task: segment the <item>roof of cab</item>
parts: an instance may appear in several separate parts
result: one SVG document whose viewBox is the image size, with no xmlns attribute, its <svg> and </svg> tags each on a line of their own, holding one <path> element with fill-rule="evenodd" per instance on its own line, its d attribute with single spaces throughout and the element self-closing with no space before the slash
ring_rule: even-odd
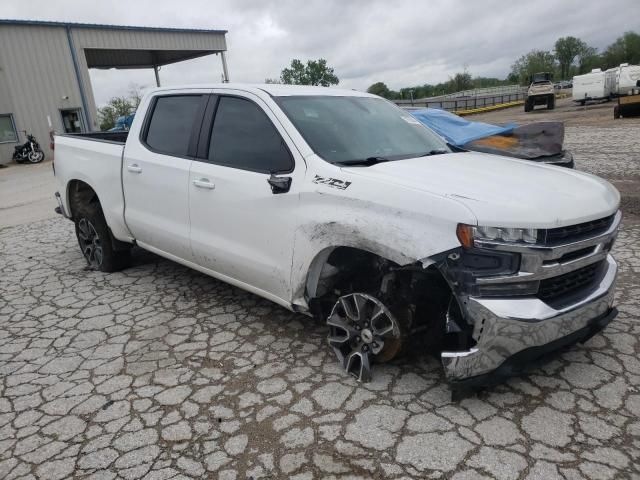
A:
<svg viewBox="0 0 640 480">
<path fill-rule="evenodd" d="M 365 92 L 329 87 L 298 85 L 272 84 L 216 83 L 209 84 L 187 85 L 180 86 L 162 87 L 150 89 L 148 93 L 167 91 L 184 90 L 198 88 L 240 90 L 258 94 L 266 93 L 272 96 L 344 96 L 375 97 Z"/>
</svg>

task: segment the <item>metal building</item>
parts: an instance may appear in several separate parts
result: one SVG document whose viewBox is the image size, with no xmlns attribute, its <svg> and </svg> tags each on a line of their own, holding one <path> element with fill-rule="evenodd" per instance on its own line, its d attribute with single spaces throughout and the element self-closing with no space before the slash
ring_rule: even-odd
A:
<svg viewBox="0 0 640 480">
<path fill-rule="evenodd" d="M 89 74 L 89 68 L 110 69 L 132 69 L 147 68 L 154 69 L 158 86 L 160 82 L 158 67 L 211 54 L 220 54 L 225 82 L 228 78 L 225 55 L 227 30 L 203 30 L 172 28 L 158 28 L 0 19 L 0 163 L 10 163 L 15 146 L 26 141 L 24 131 L 34 134 L 45 152 L 49 156 L 49 132 L 84 132 L 98 129 L 96 107 Z"/>
</svg>

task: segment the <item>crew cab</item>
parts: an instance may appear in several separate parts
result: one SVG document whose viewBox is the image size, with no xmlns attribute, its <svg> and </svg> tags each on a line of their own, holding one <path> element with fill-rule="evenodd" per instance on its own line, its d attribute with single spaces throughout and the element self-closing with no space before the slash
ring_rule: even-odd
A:
<svg viewBox="0 0 640 480">
<path fill-rule="evenodd" d="M 144 96 L 129 132 L 62 135 L 55 137 L 58 211 L 73 221 L 81 250 L 90 267 L 110 273 L 127 266 L 133 244 L 280 304 L 290 310 L 321 318 L 327 323 L 328 342 L 344 369 L 362 380 L 370 379 L 372 363 L 389 361 L 410 347 L 438 352 L 448 380 L 455 388 L 485 385 L 528 366 L 532 360 L 549 351 L 589 338 L 607 325 L 616 315 L 613 299 L 617 267 L 610 253 L 621 218 L 618 190 L 600 178 L 573 170 L 453 148 L 405 111 L 374 95 L 348 90 L 300 86 L 223 84 L 193 87 L 153 89 Z"/>
</svg>

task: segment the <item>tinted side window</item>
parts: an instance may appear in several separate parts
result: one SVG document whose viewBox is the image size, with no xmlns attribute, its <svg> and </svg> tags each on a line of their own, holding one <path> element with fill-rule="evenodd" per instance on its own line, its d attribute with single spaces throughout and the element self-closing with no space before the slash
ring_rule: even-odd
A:
<svg viewBox="0 0 640 480">
<path fill-rule="evenodd" d="M 185 95 L 183 96 L 175 96 L 157 97 L 148 128 L 146 138 L 147 145 L 156 151 L 170 155 L 183 156 L 187 155 L 189 143 L 193 125 L 198 113 L 202 99 L 201 95 Z"/>
<path fill-rule="evenodd" d="M 213 163 L 264 173 L 290 171 L 293 165 L 290 154 L 279 134 L 265 113 L 256 105 L 250 101 L 233 97 L 220 97 L 213 126 L 209 151 L 209 160 Z"/>
</svg>

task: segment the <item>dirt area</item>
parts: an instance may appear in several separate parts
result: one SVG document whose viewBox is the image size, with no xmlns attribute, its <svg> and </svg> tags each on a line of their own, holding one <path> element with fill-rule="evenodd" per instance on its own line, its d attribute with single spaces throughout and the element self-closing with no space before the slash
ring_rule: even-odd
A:
<svg viewBox="0 0 640 480">
<path fill-rule="evenodd" d="M 563 121 L 567 127 L 572 126 L 587 126 L 610 127 L 627 126 L 632 125 L 640 128 L 640 117 L 614 120 L 613 115 L 615 101 L 594 103 L 583 106 L 573 103 L 569 97 L 556 100 L 556 109 L 548 110 L 543 106 L 536 106 L 532 112 L 524 113 L 524 106 L 521 106 L 464 117 L 470 120 L 499 124 L 504 124 L 512 122 L 522 124 L 543 121 Z"/>
<path fill-rule="evenodd" d="M 0 170 L 0 228 L 24 224 L 55 217 L 54 209 L 57 204 L 54 195 L 56 188 L 51 162 L 46 161 L 37 165 L 12 163 Z"/>
<path fill-rule="evenodd" d="M 625 479 L 640 478 L 640 283 L 640 223 L 629 212 L 637 211 L 640 173 L 640 121 L 605 119 L 605 106 L 587 107 L 583 124 L 567 120 L 566 147 L 574 153 L 577 169 L 608 178 L 622 191 L 625 218 L 613 251 L 619 266 L 616 302 L 620 314 L 605 330 L 584 343 L 565 350 L 525 375 L 517 376 L 474 397 L 453 402 L 438 359 L 424 355 L 409 356 L 376 367 L 373 382 L 361 384 L 343 372 L 327 344 L 325 323 L 316 322 L 193 270 L 141 250 L 134 251 L 134 266 L 112 275 L 88 270 L 76 240 L 72 223 L 53 214 L 55 183 L 50 163 L 33 166 L 12 165 L 0 172 L 0 479 L 191 479 L 391 479 Z M 525 114 L 520 107 L 473 118 L 498 123 L 580 115 L 561 103 L 556 111 Z M 589 115 L 601 116 L 602 126 Z"/>
<path fill-rule="evenodd" d="M 575 104 L 569 99 L 559 99 L 555 109 L 551 111 L 539 106 L 533 112 L 525 113 L 523 107 L 517 107 L 465 117 L 470 120 L 498 124 L 516 123 L 521 124 L 543 121 L 563 121 L 565 125 L 565 148 L 573 153 L 577 169 L 603 177 L 615 185 L 621 194 L 621 207 L 625 217 L 640 219 L 640 117 L 614 120 L 613 115 L 614 102 L 605 102 L 582 107 Z"/>
</svg>

